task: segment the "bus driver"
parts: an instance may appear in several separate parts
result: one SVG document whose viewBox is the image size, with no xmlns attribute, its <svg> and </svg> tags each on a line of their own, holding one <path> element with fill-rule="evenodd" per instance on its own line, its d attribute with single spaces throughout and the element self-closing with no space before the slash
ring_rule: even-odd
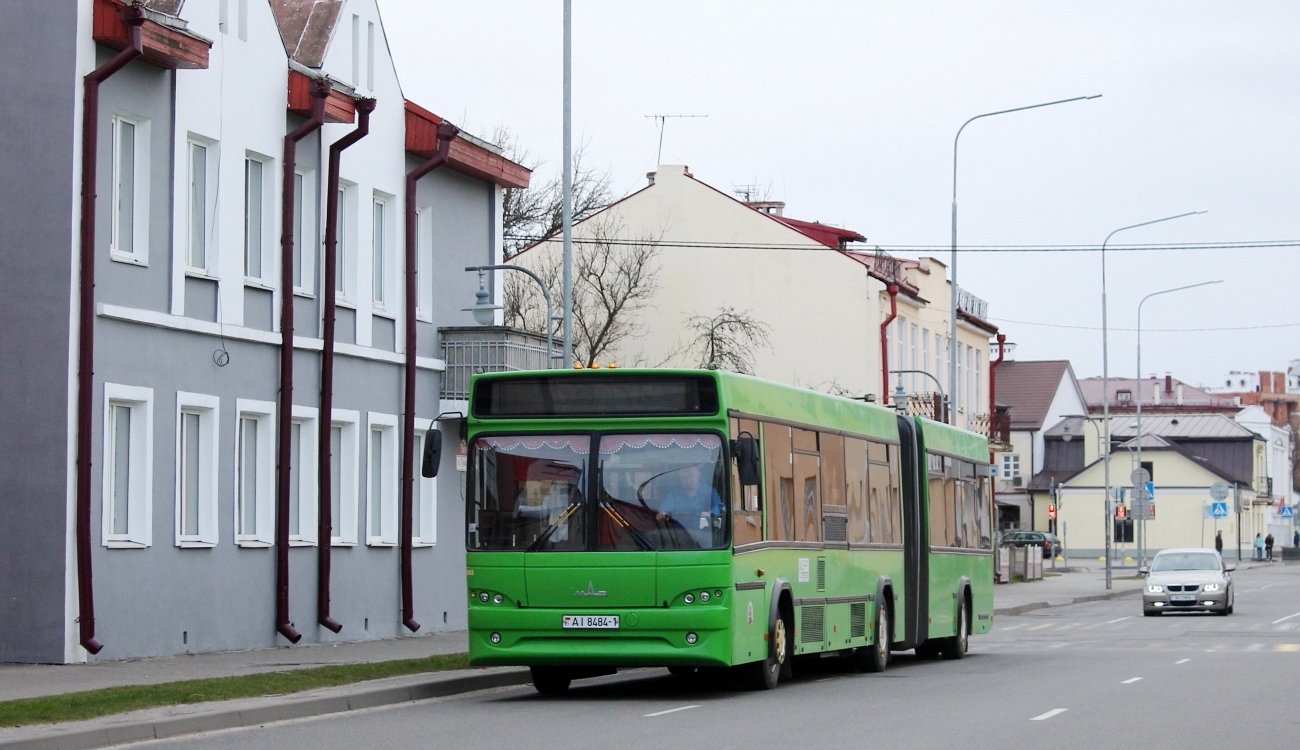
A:
<svg viewBox="0 0 1300 750">
<path fill-rule="evenodd" d="M 691 464 L 678 471 L 678 485 L 669 490 L 654 517 L 660 521 L 668 520 L 677 522 L 701 548 L 714 548 L 713 535 L 714 519 L 721 519 L 723 512 L 722 500 L 712 484 L 701 484 L 702 472 L 699 464 Z"/>
</svg>

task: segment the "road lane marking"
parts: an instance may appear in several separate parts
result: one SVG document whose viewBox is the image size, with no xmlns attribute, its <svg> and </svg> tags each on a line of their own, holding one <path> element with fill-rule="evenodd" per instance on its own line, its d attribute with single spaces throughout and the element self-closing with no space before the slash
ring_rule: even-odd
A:
<svg viewBox="0 0 1300 750">
<path fill-rule="evenodd" d="M 1118 618 L 1114 620 L 1109 621 L 1104 624 L 1112 624 L 1120 622 L 1126 620 L 1130 619 L 1134 616 L 1130 615 L 1125 617 Z"/>
<path fill-rule="evenodd" d="M 1186 663 L 1190 661 L 1190 658 L 1184 658 L 1174 663 L 1177 664 L 1182 664 Z"/>
<path fill-rule="evenodd" d="M 698 708 L 701 707 L 698 705 L 690 705 L 646 714 L 643 717 L 655 717 L 682 711 Z"/>
<path fill-rule="evenodd" d="M 1286 616 L 1272 622 L 1272 624 L 1278 624 L 1293 618 L 1300 617 L 1300 612 Z"/>
<path fill-rule="evenodd" d="M 1014 630 L 1025 626 L 1024 622 L 1023 624 L 1019 624 L 998 629 L 1001 631 L 1007 631 Z"/>
<path fill-rule="evenodd" d="M 1034 717 L 1029 720 L 1036 721 L 1040 721 L 1048 719 L 1065 712 L 1069 709 L 1063 708 L 1056 708 Z"/>
<path fill-rule="evenodd" d="M 1072 645 L 1071 643 L 1067 642 L 1058 643 L 1051 646 L 1051 648 L 1063 648 Z"/>
<path fill-rule="evenodd" d="M 1122 680 L 1121 684 L 1130 684 L 1135 683 L 1143 679 L 1142 677 L 1134 677 L 1123 681 Z"/>
<path fill-rule="evenodd" d="M 1083 623 L 1071 623 L 1061 627 L 1060 630 L 1067 630 L 1075 628 Z"/>
<path fill-rule="evenodd" d="M 1055 623 L 1046 623 L 1045 624 L 1037 625 L 1029 628 L 1028 631 L 1034 631 L 1052 627 Z"/>
<path fill-rule="evenodd" d="M 1300 644 L 1288 643 L 1286 644 L 1276 644 L 1273 651 L 1282 652 L 1300 652 Z"/>
<path fill-rule="evenodd" d="M 1254 643 L 1249 646 L 1246 650 L 1249 652 L 1257 651 L 1263 648 L 1263 644 L 1259 643 Z"/>
</svg>

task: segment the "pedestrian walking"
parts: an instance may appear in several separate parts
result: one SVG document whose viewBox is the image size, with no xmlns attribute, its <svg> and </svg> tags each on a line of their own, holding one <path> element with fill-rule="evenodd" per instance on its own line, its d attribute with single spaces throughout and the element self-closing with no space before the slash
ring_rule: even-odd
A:
<svg viewBox="0 0 1300 750">
<path fill-rule="evenodd" d="M 1294 532 L 1293 539 L 1293 547 L 1300 548 L 1300 528 Z"/>
<path fill-rule="evenodd" d="M 1269 561 L 1273 561 L 1273 549 L 1275 541 L 1274 536 L 1270 533 L 1264 538 L 1265 555 L 1265 559 Z"/>
<path fill-rule="evenodd" d="M 1221 531 L 1216 531 L 1214 543 L 1215 549 L 1221 556 L 1223 549 L 1223 540 Z M 1300 544 L 1296 545 L 1300 547 Z M 1300 535 L 1300 532 L 1297 533 Z"/>
<path fill-rule="evenodd" d="M 1257 561 L 1262 560 L 1263 556 L 1264 542 L 1262 535 L 1257 532 L 1254 542 L 1254 557 L 1253 559 Z"/>
</svg>

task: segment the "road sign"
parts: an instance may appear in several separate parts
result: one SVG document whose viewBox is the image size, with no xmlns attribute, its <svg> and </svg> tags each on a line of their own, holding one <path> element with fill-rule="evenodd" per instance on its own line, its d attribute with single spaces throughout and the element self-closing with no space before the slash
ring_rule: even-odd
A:
<svg viewBox="0 0 1300 750">
<path fill-rule="evenodd" d="M 1215 482 L 1210 488 L 1210 494 L 1213 500 L 1218 501 L 1226 500 L 1230 491 L 1227 484 L 1220 482 Z"/>
<path fill-rule="evenodd" d="M 1294 510 L 1292 506 L 1283 506 L 1279 512 L 1279 517 L 1283 519 L 1290 519 L 1294 517 Z M 1049 513 L 1050 516 L 1050 510 Z"/>
<path fill-rule="evenodd" d="M 1211 504 L 1211 517 L 1217 519 L 1226 518 L 1228 515 L 1228 507 L 1226 502 L 1222 501 L 1216 501 Z"/>
<path fill-rule="evenodd" d="M 1138 468 L 1133 471 L 1130 476 L 1131 482 L 1136 486 L 1146 484 L 1151 481 L 1151 476 L 1149 471 L 1144 468 Z"/>
</svg>

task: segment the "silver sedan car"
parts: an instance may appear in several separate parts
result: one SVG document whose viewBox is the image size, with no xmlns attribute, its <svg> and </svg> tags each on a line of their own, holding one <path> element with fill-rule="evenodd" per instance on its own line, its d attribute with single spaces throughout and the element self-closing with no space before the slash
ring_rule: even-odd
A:
<svg viewBox="0 0 1300 750">
<path fill-rule="evenodd" d="M 1143 591 L 1143 613 L 1147 616 L 1158 616 L 1165 612 L 1201 611 L 1224 615 L 1232 614 L 1235 602 L 1231 573 L 1236 566 L 1224 563 L 1219 553 L 1213 550 L 1196 548 L 1162 550 L 1153 560 L 1149 569 L 1141 569 L 1147 576 Z"/>
</svg>

